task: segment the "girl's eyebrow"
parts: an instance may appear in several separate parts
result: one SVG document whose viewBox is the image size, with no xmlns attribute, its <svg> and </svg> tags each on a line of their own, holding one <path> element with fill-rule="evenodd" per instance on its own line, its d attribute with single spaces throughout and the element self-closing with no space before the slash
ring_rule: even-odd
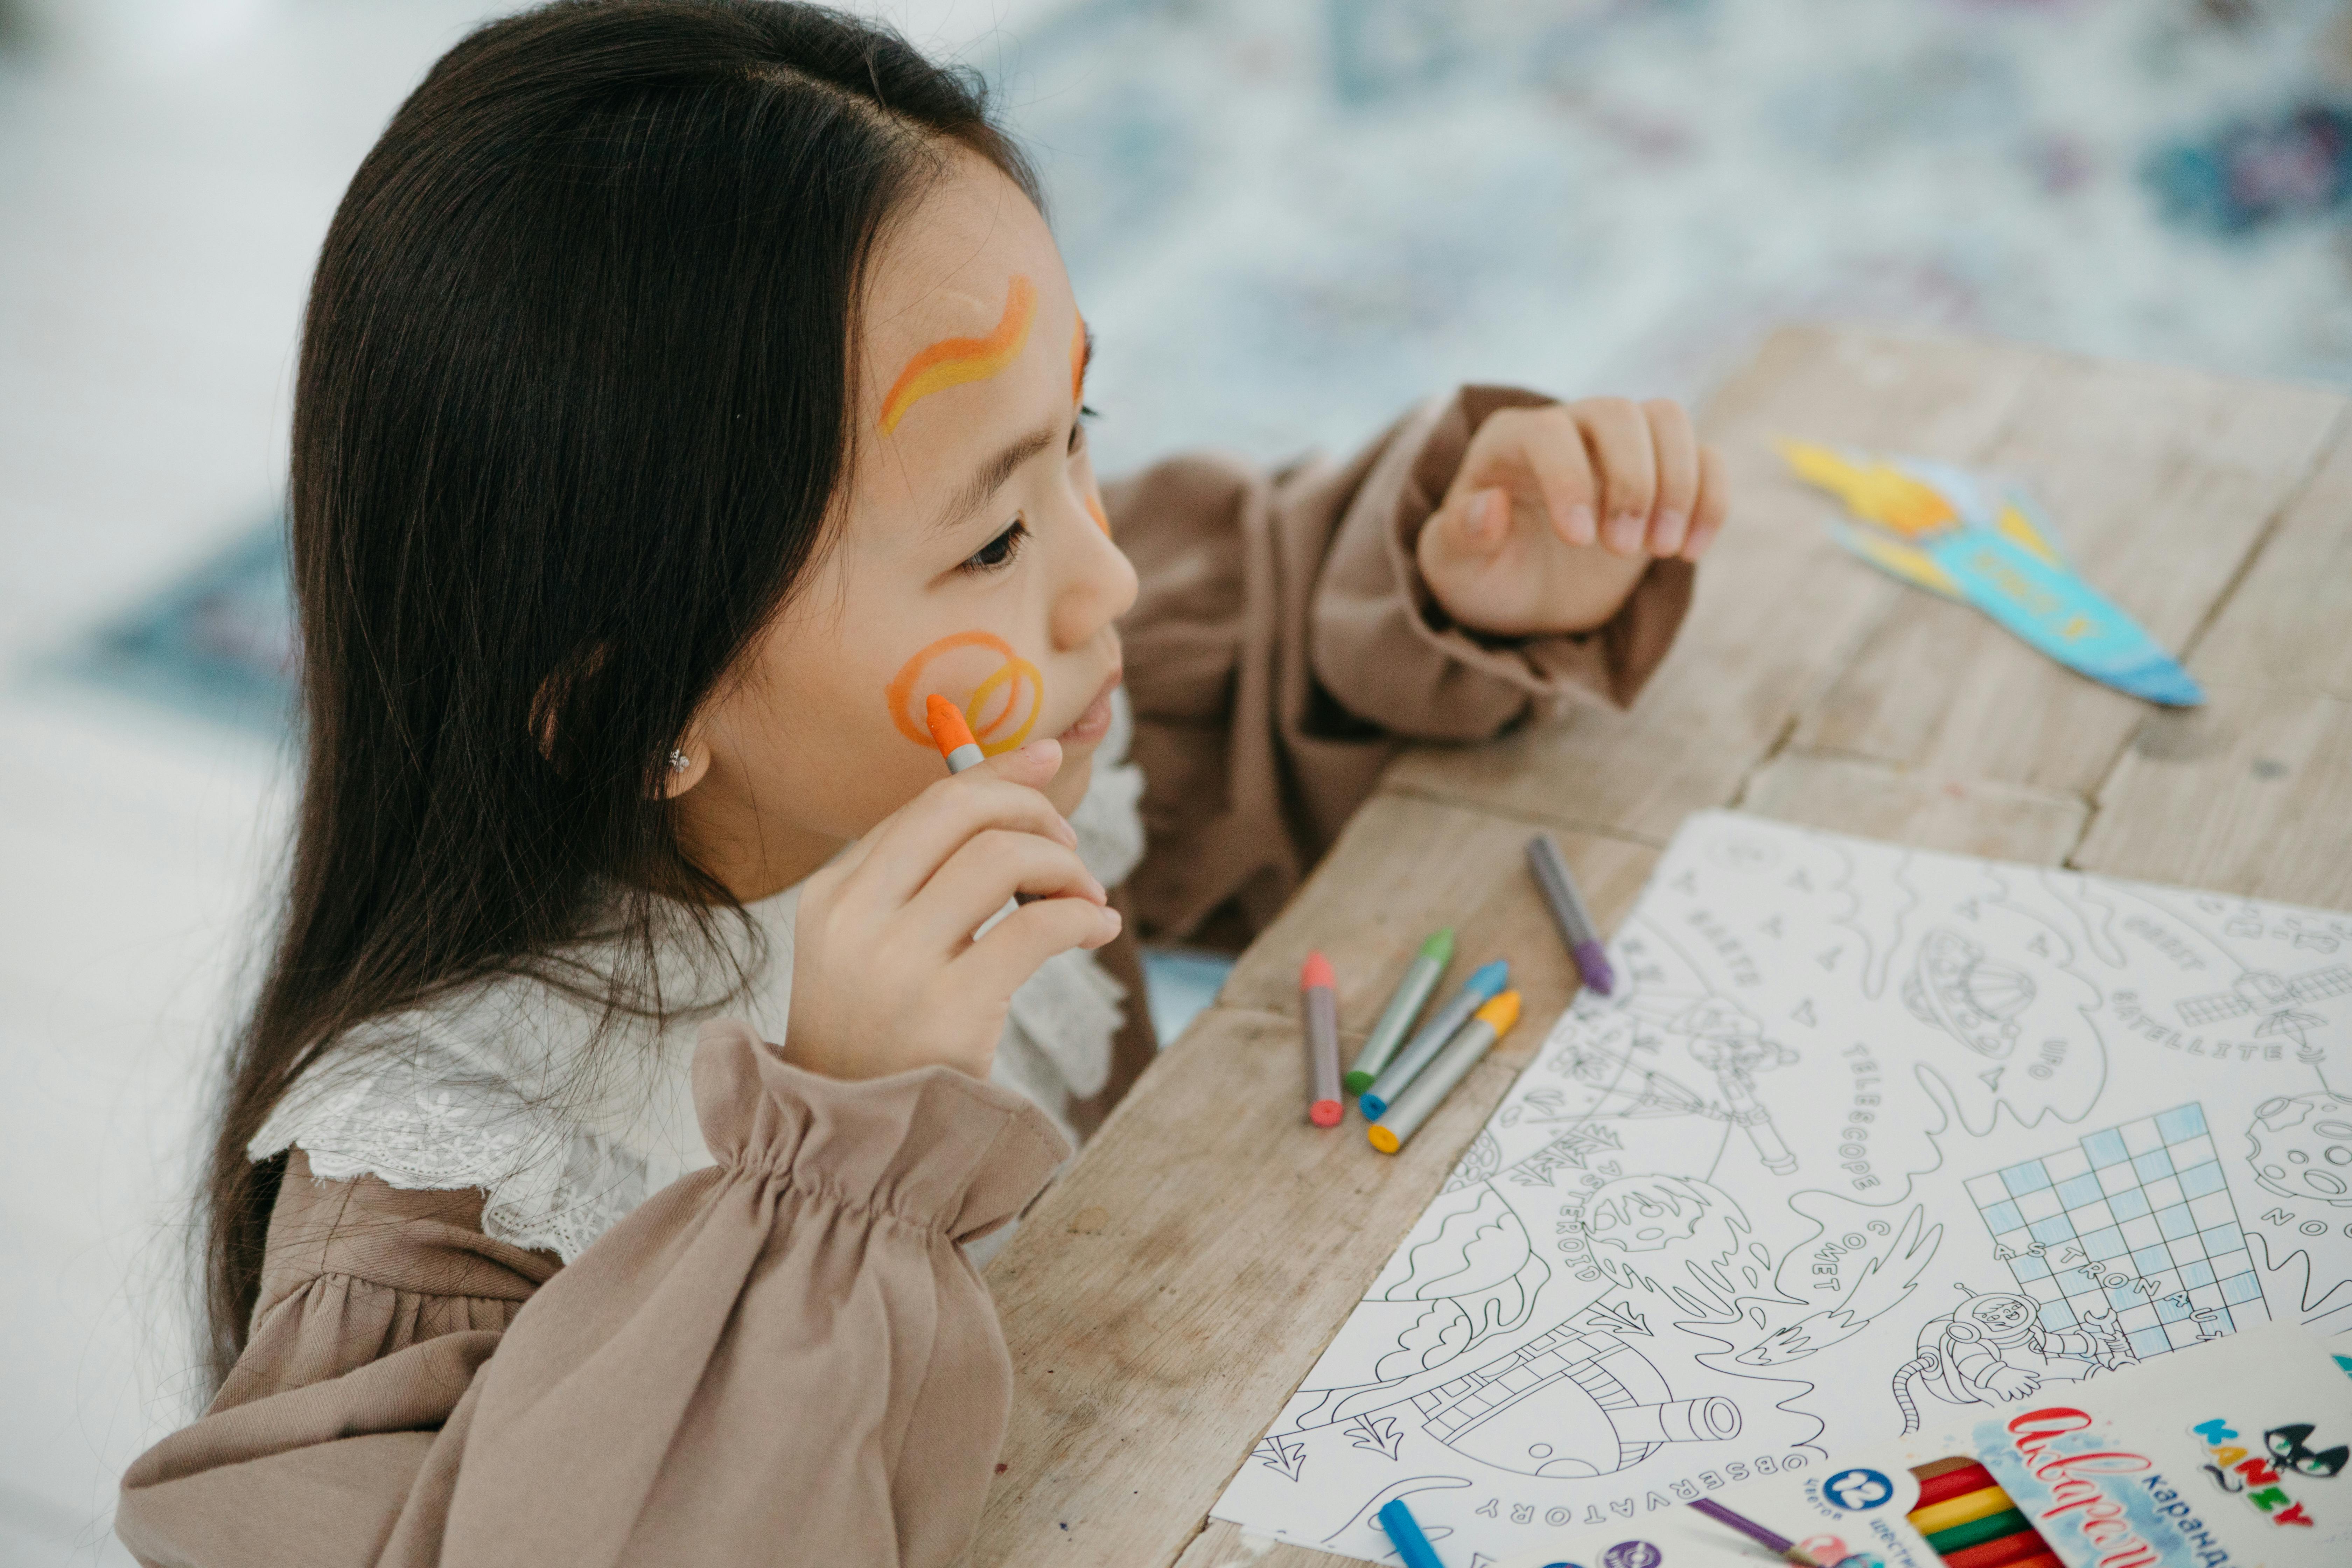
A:
<svg viewBox="0 0 2352 1568">
<path fill-rule="evenodd" d="M 971 478 L 950 499 L 933 523 L 934 531 L 943 531 L 958 524 L 995 494 L 1022 465 L 1054 443 L 1063 433 L 1063 426 L 1055 423 L 1014 440 L 976 470 Z"/>
</svg>

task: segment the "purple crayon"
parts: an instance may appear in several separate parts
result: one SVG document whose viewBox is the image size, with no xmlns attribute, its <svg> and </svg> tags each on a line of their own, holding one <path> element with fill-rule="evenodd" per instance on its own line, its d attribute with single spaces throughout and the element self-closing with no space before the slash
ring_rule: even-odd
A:
<svg viewBox="0 0 2352 1568">
<path fill-rule="evenodd" d="M 1572 878 L 1561 850 L 1548 834 L 1538 834 L 1528 842 L 1527 859 L 1552 916 L 1579 968 L 1583 984 L 1602 995 L 1612 994 L 1614 977 L 1600 934 Z"/>
</svg>

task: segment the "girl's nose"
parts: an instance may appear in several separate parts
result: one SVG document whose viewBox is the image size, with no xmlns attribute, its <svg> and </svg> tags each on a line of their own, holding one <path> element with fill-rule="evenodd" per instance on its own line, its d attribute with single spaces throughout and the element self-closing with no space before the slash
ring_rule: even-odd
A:
<svg viewBox="0 0 2352 1568">
<path fill-rule="evenodd" d="M 1064 523 L 1070 546 L 1064 553 L 1070 564 L 1057 589 L 1050 621 L 1051 637 L 1057 650 L 1071 650 L 1086 646 L 1134 604 L 1139 587 L 1136 572 L 1125 554 L 1081 507 Z"/>
</svg>

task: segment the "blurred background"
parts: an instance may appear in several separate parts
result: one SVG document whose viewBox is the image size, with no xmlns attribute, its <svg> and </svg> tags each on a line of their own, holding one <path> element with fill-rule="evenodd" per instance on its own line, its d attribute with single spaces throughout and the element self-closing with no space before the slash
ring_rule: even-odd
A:
<svg viewBox="0 0 2352 1568">
<path fill-rule="evenodd" d="M 1099 342 L 1097 451 L 1110 471 L 1174 447 L 1213 443 L 1267 459 L 1359 441 L 1413 399 L 1461 378 L 1696 399 L 1779 321 L 1825 317 L 2020 338 L 2066 349 L 2273 376 L 2352 383 L 2352 7 L 2342 0 L 879 0 L 859 6 L 982 71 L 1045 174 L 1069 267 Z M 249 973 L 292 791 L 285 723 L 289 635 L 278 523 L 294 338 L 313 253 L 344 183 L 402 94 L 470 24 L 506 7 L 460 0 L 0 0 L 0 1563 L 128 1562 L 108 1533 L 115 1475 L 142 1447 L 188 1415 L 184 1208 L 204 1074 Z M 1164 1035 L 1216 984 L 1217 966 L 1168 954 L 1154 973 Z"/>
</svg>

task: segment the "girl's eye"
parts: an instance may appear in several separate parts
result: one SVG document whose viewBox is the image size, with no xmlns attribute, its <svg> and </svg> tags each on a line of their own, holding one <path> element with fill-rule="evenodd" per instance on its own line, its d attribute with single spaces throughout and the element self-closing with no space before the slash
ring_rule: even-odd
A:
<svg viewBox="0 0 2352 1568">
<path fill-rule="evenodd" d="M 1085 423 L 1099 417 L 1098 411 L 1088 405 L 1081 405 L 1078 410 L 1079 418 L 1073 422 L 1067 450 L 1074 455 L 1085 442 Z"/>
<path fill-rule="evenodd" d="M 982 574 L 996 571 L 1009 564 L 1020 552 L 1028 535 L 1024 521 L 1017 518 L 1010 525 L 959 565 L 958 570 L 968 573 Z"/>
</svg>

